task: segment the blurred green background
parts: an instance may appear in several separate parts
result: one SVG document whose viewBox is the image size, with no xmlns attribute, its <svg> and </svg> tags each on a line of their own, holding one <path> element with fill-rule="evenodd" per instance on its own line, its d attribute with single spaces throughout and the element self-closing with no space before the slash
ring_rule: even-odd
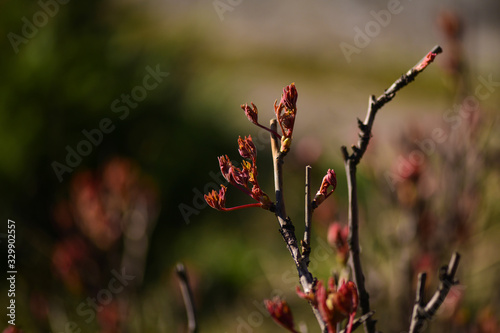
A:
<svg viewBox="0 0 500 333">
<path fill-rule="evenodd" d="M 428 297 L 436 288 L 438 267 L 447 263 L 454 250 L 463 255 L 458 274 L 460 281 L 428 328 L 427 332 L 498 332 L 500 265 L 497 243 L 500 236 L 500 197 L 499 52 L 498 1 L 400 2 L 393 13 L 387 1 L 291 1 L 85 1 L 3 2 L 0 6 L 0 69 L 0 199 L 2 249 L 7 249 L 7 219 L 16 221 L 16 326 L 30 332 L 186 332 L 185 312 L 174 272 L 175 263 L 184 261 L 193 284 L 201 332 L 273 332 L 279 329 L 262 307 L 262 300 L 279 293 L 289 301 L 297 323 L 313 332 L 318 329 L 308 305 L 295 295 L 296 272 L 271 213 L 257 209 L 223 213 L 208 208 L 201 196 L 222 182 L 216 157 L 225 154 L 238 161 L 236 137 L 251 134 L 259 150 L 259 183 L 272 195 L 272 168 L 268 134 L 249 123 L 239 104 L 255 102 L 264 125 L 273 115 L 273 103 L 286 85 L 295 82 L 299 94 L 293 146 L 285 165 L 287 209 L 300 237 L 303 231 L 303 182 L 305 165 L 313 165 L 313 188 L 319 185 L 328 167 L 337 170 L 338 190 L 315 214 L 311 271 L 322 280 L 341 268 L 326 240 L 327 226 L 334 221 L 347 222 L 347 188 L 339 146 L 353 144 L 357 139 L 356 117 L 364 119 L 369 94 L 378 95 L 438 43 L 445 49 L 442 56 L 380 112 L 375 123 L 373 139 L 359 169 L 362 259 L 379 331 L 407 331 L 418 271 L 428 271 Z M 246 203 L 248 198 L 229 187 L 228 206 Z M 8 304 L 6 279 L 2 279 L 2 305 Z M 357 50 L 347 56 L 341 46 L 348 44 Z M 1 314 L 1 328 L 7 327 L 7 316 Z M 5 255 L 1 266 L 7 271 Z"/>
</svg>

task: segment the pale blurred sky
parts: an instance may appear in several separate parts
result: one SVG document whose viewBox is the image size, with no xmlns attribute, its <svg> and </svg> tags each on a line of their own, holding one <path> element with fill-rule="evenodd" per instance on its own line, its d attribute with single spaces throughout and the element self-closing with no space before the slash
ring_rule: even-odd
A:
<svg viewBox="0 0 500 333">
<path fill-rule="evenodd" d="M 206 99 L 207 103 L 225 99 L 234 105 L 234 112 L 221 111 L 221 115 L 237 133 L 249 131 L 249 124 L 239 111 L 239 104 L 253 102 L 257 104 L 263 117 L 272 118 L 272 103 L 280 96 L 283 85 L 295 82 L 299 91 L 299 113 L 295 131 L 300 136 L 311 135 L 321 142 L 340 140 L 348 145 L 357 138 L 356 117 L 364 119 L 369 94 L 380 95 L 391 83 L 412 66 L 436 44 L 441 44 L 447 53 L 444 35 L 438 30 L 437 17 L 442 10 L 450 10 L 459 15 L 465 23 L 464 48 L 470 71 L 474 76 L 491 74 L 499 82 L 500 68 L 498 60 L 500 53 L 500 2 L 496 0 L 481 1 L 449 0 L 436 2 L 431 0 L 353 1 L 342 0 L 330 1 L 277 1 L 223 0 L 195 1 L 153 0 L 149 3 L 153 16 L 169 36 L 182 31 L 201 37 L 206 44 L 207 60 L 200 56 L 200 66 L 194 69 L 198 78 L 193 88 L 198 99 Z M 408 87 L 389 105 L 384 108 L 384 116 L 376 123 L 375 134 L 379 135 L 383 132 L 395 134 L 394 128 L 401 128 L 402 123 L 426 113 L 439 119 L 444 110 L 452 107 L 452 101 L 441 91 L 429 95 L 429 86 L 446 80 L 444 71 L 436 64 Z M 358 54 L 352 54 L 349 63 L 341 51 L 340 42 L 354 45 L 355 27 L 365 30 L 369 22 L 376 22 L 371 12 L 387 11 L 391 3 L 399 12 L 391 15 L 389 23 L 380 30 Z M 215 4 L 229 8 L 224 12 L 217 12 Z M 302 63 L 290 63 L 294 58 L 303 59 Z M 336 148 L 329 153 L 339 154 Z M 329 124 L 331 128 L 323 128 L 323 124 Z M 382 127 L 389 131 L 376 131 Z"/>
<path fill-rule="evenodd" d="M 314 46 L 340 54 L 339 42 L 344 41 L 352 44 L 356 26 L 364 28 L 369 21 L 374 20 L 369 12 L 387 10 L 389 4 L 399 4 L 400 12 L 391 16 L 391 21 L 386 27 L 382 27 L 380 34 L 374 38 L 367 49 L 375 49 L 386 46 L 406 48 L 421 48 L 440 41 L 442 37 L 436 29 L 436 17 L 443 9 L 455 11 L 465 22 L 467 30 L 464 42 L 476 51 L 475 55 L 496 57 L 500 48 L 499 32 L 500 22 L 500 2 L 496 0 L 475 1 L 471 0 L 446 0 L 437 2 L 432 0 L 352 1 L 345 0 L 299 1 L 279 1 L 221 0 L 197 1 L 155 0 L 151 2 L 153 8 L 160 6 L 166 10 L 156 13 L 166 19 L 185 20 L 201 31 L 219 41 L 219 44 L 244 42 L 265 46 L 287 45 L 291 50 L 315 52 Z M 227 4 L 229 9 L 220 16 L 217 12 L 214 4 Z"/>
</svg>

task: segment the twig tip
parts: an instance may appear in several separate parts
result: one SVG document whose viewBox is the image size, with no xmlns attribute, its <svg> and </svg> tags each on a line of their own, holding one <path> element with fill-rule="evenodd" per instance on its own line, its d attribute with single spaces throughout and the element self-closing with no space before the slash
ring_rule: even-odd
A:
<svg viewBox="0 0 500 333">
<path fill-rule="evenodd" d="M 179 275 L 184 275 L 185 273 L 185 267 L 183 263 L 180 262 L 176 264 L 176 273 Z"/>
<path fill-rule="evenodd" d="M 443 52 L 443 51 L 440 45 L 436 45 L 432 50 L 431 52 L 437 54 L 439 54 Z"/>
</svg>

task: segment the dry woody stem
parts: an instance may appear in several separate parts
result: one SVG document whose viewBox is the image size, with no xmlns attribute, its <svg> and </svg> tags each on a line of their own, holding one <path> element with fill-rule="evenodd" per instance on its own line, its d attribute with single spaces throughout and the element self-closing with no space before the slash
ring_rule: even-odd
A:
<svg viewBox="0 0 500 333">
<path fill-rule="evenodd" d="M 179 281 L 181 291 L 186 310 L 188 323 L 188 333 L 194 333 L 198 332 L 198 329 L 195 309 L 193 295 L 189 282 L 186 269 L 182 263 L 178 263 L 176 267 L 176 271 Z"/>
<path fill-rule="evenodd" d="M 364 122 L 358 119 L 358 126 L 360 131 L 358 143 L 352 146 L 352 153 L 350 154 L 345 146 L 341 147 L 344 160 L 348 184 L 349 202 L 349 233 L 350 263 L 353 275 L 354 281 L 358 289 L 361 310 L 363 315 L 370 313 L 369 295 L 365 287 L 365 281 L 360 258 L 359 235 L 359 222 L 356 177 L 356 168 L 367 149 L 372 133 L 372 128 L 377 111 L 393 99 L 398 91 L 414 80 L 416 76 L 426 68 L 434 59 L 436 55 L 442 52 L 441 47 L 435 46 L 427 55 L 406 73 L 393 83 L 380 97 L 370 96 L 367 114 Z M 376 333 L 375 325 L 377 321 L 370 317 L 364 323 L 364 329 L 366 333 Z"/>
<path fill-rule="evenodd" d="M 365 280 L 360 256 L 359 219 L 356 176 L 357 167 L 368 147 L 376 114 L 383 106 L 394 98 L 397 92 L 415 79 L 442 51 L 439 46 L 435 46 L 425 57 L 398 79 L 379 97 L 370 96 L 365 121 L 358 119 L 359 135 L 358 142 L 351 147 L 351 154 L 345 146 L 341 146 L 347 178 L 349 203 L 348 224 L 349 263 L 354 281 L 342 282 L 337 288 L 332 277 L 326 286 L 309 272 L 311 242 L 312 212 L 336 189 L 337 181 L 334 169 L 329 169 L 313 199 L 311 197 L 311 166 L 306 166 L 305 187 L 305 227 L 303 239 L 298 243 L 293 223 L 286 213 L 283 184 L 283 164 L 292 142 L 292 134 L 297 110 L 296 103 L 298 94 L 294 83 L 284 88 L 280 103 L 275 102 L 274 106 L 276 118 L 271 121 L 269 130 L 258 123 L 258 110 L 254 104 L 241 106 L 249 120 L 254 124 L 270 132 L 273 161 L 275 197 L 275 203 L 261 189 L 257 182 L 256 151 L 251 136 L 238 139 L 240 155 L 245 159 L 241 169 L 234 166 L 226 155 L 218 158 L 223 176 L 229 182 L 258 202 L 231 208 L 225 208 L 226 187 L 222 185 L 218 193 L 214 190 L 204 197 L 208 204 L 216 209 L 224 211 L 252 207 L 261 207 L 274 213 L 279 224 L 279 231 L 296 266 L 303 292 L 298 289 L 297 294 L 309 302 L 323 333 L 340 331 L 341 323 L 347 315 L 348 321 L 346 331 L 350 333 L 352 329 L 363 325 L 365 333 L 377 333 L 375 320 L 370 305 L 369 294 L 365 286 Z M 441 283 L 437 291 L 428 303 L 424 305 L 424 289 L 426 274 L 420 274 L 410 332 L 419 333 L 426 319 L 434 315 L 455 282 L 454 277 L 458 266 L 459 256 L 456 252 L 447 267 L 443 268 L 440 278 Z M 191 293 L 184 268 L 180 265 L 178 272 L 187 312 L 190 332 L 196 332 L 196 321 Z M 358 306 L 358 299 L 361 310 L 361 316 L 353 322 Z M 279 314 L 274 314 L 280 324 L 293 322 L 280 320 Z M 277 134 L 278 123 L 283 135 Z M 285 326 L 294 331 L 293 327 Z"/>
<path fill-rule="evenodd" d="M 297 269 L 300 282 L 305 293 L 312 291 L 316 281 L 312 274 L 309 272 L 307 262 L 302 256 L 300 252 L 295 234 L 295 229 L 290 218 L 287 216 L 286 211 L 283 193 L 283 175 L 282 168 L 285 155 L 283 152 L 280 152 L 280 142 L 276 136 L 271 135 L 271 144 L 273 159 L 275 190 L 276 201 L 275 204 L 275 214 L 280 226 L 279 230 L 292 257 Z M 320 314 L 317 308 L 315 308 L 311 305 L 314 313 L 323 332 L 327 332 L 326 324 Z M 277 131 L 277 122 L 274 118 L 271 122 L 271 130 Z"/>
<path fill-rule="evenodd" d="M 445 299 L 452 286 L 458 283 L 455 279 L 456 272 L 459 264 L 460 256 L 456 251 L 451 258 L 449 264 L 441 269 L 441 272 L 439 277 L 440 283 L 436 291 L 426 305 L 424 301 L 424 296 L 426 277 L 426 273 L 420 273 L 418 279 L 418 283 L 416 292 L 416 296 L 409 333 L 417 333 L 421 332 L 425 321 L 432 318 Z"/>
<path fill-rule="evenodd" d="M 306 169 L 305 184 L 305 225 L 304 238 L 302 242 L 302 255 L 304 261 L 305 259 L 307 266 L 309 263 L 309 257 L 311 249 L 310 245 L 311 239 L 311 226 L 312 214 L 313 208 L 312 210 L 311 191 L 311 166 L 307 165 L 305 171 Z"/>
</svg>

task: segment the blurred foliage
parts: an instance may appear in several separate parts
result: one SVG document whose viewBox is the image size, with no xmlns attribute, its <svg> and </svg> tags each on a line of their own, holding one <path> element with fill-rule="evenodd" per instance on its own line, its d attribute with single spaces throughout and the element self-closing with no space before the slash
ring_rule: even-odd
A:
<svg viewBox="0 0 500 333">
<path fill-rule="evenodd" d="M 301 235 L 302 231 L 304 165 L 313 164 L 313 184 L 318 184 L 328 167 L 336 169 L 338 180 L 337 192 L 315 212 L 311 269 L 321 280 L 343 269 L 326 240 L 327 227 L 334 221 L 346 224 L 347 188 L 338 146 L 356 141 L 355 116 L 363 117 L 367 94 L 379 92 L 419 59 L 410 50 L 395 54 L 394 48 L 376 53 L 366 49 L 368 62 L 346 67 L 340 55 L 318 50 L 317 56 L 307 46 L 247 48 L 246 39 L 224 45 L 202 28 L 208 23 L 205 13 L 160 19 L 165 8 L 151 15 L 140 2 L 95 1 L 63 3 L 17 52 L 8 38 L 1 38 L 0 67 L 0 189 L 2 220 L 13 219 L 17 224 L 17 324 L 27 332 L 64 332 L 70 320 L 84 332 L 183 332 L 186 316 L 172 269 L 177 261 L 184 261 L 193 284 L 203 332 L 248 330 L 275 332 L 276 327 L 263 308 L 262 300 L 278 294 L 286 296 L 297 323 L 304 322 L 312 332 L 316 324 L 308 305 L 296 296 L 297 275 L 271 214 L 262 210 L 237 211 L 226 214 L 207 209 L 201 195 L 221 182 L 216 157 L 225 153 L 237 160 L 237 135 L 259 137 L 259 182 L 266 188 L 272 188 L 269 140 L 248 123 L 238 106 L 254 100 L 263 119 L 272 116 L 272 103 L 285 85 L 295 81 L 299 94 L 296 136 L 285 169 L 287 209 Z M 399 158 L 417 149 L 414 141 L 428 138 L 433 128 L 451 125 L 443 122 L 443 108 L 464 104 L 464 98 L 473 94 L 477 81 L 465 55 L 449 59 L 425 72 L 378 115 L 373 139 L 358 173 L 363 259 L 373 306 L 381 331 L 406 329 L 413 300 L 416 273 L 428 270 L 428 296 L 436 285 L 438 267 L 446 263 L 453 249 L 464 255 L 459 270 L 460 284 L 439 316 L 431 323 L 429 332 L 493 332 L 498 328 L 500 261 L 497 253 L 499 182 L 498 92 L 479 104 L 477 115 L 463 122 L 454 139 L 438 146 L 420 167 L 399 178 L 393 192 L 385 175 L 401 166 Z M 75 149 L 85 137 L 82 131 L 96 129 L 105 117 L 115 126 L 75 169 L 58 180 L 52 162 L 66 164 L 67 146 Z M 77 310 L 82 303 L 105 290 L 122 266 L 137 277 L 91 320 Z M 0 34 L 22 34 L 24 16 L 33 23 L 33 15 L 42 10 L 38 2 L 19 1 L 2 4 Z M 121 119 L 111 106 L 142 84 L 145 76 L 157 67 L 169 74 Z M 245 197 L 229 187 L 229 200 L 244 203 Z M 440 29 L 453 33 L 453 23 L 443 22 Z M 449 36 L 444 47 L 461 50 Z"/>
<path fill-rule="evenodd" d="M 30 331 L 45 330 L 50 321 L 50 329 L 63 331 L 63 327 L 54 326 L 54 318 L 62 317 L 55 312 L 66 312 L 69 318 L 80 319 L 73 310 L 93 290 L 60 288 L 60 279 L 53 270 L 53 252 L 65 238 L 65 232 L 55 222 L 55 208 L 72 195 L 70 185 L 87 170 L 97 177 L 103 172 L 103 165 L 114 156 L 126 156 L 139 164 L 143 172 L 153 177 L 154 187 L 159 189 L 161 208 L 148 262 L 145 287 L 157 280 L 180 258 L 173 250 L 178 233 L 186 225 L 178 207 L 181 202 L 192 202 L 195 185 L 206 182 L 206 172 L 199 167 L 215 161 L 216 150 L 223 145 L 224 133 L 213 127 L 214 123 L 185 117 L 187 101 L 201 113 L 213 113 L 210 105 L 195 104 L 187 91 L 194 74 L 191 70 L 204 41 L 187 31 L 169 37 L 157 30 L 142 12 L 135 11 L 133 5 L 99 1 L 82 3 L 60 4 L 56 14 L 38 28 L 33 37 L 13 48 L 8 38 L 3 38 L 0 64 L 3 78 L 1 82 L 0 139 L 1 162 L 0 167 L 2 217 L 17 220 L 17 261 L 20 273 L 17 280 L 18 324 Z M 54 161 L 66 165 L 66 145 L 76 150 L 79 143 L 86 138 L 82 132 L 96 129 L 104 118 L 110 118 L 114 131 L 103 134 L 102 143 L 92 146 L 91 151 L 72 172 L 63 172 L 60 183 L 52 165 Z M 19 2 L 2 5 L 2 33 L 14 32 L 23 39 L 23 17 L 31 20 L 42 9 L 37 2 Z M 129 115 L 120 119 L 121 113 L 113 112 L 112 103 L 142 84 L 149 68 L 170 74 L 159 82 L 157 88 L 147 91 L 147 98 L 129 108 Z M 110 270 L 118 267 L 104 264 L 118 263 L 116 259 L 101 261 L 96 256 L 117 256 L 125 245 L 118 244 L 116 249 L 95 252 L 89 260 L 100 263 L 101 284 L 105 285 L 110 278 Z M 35 298 L 54 312 L 36 322 L 28 313 Z M 210 146 L 203 144 L 210 132 Z M 69 256 L 70 250 L 61 250 Z M 83 275 L 94 274 L 87 270 Z M 99 247 L 99 241 L 92 244 Z"/>
</svg>

